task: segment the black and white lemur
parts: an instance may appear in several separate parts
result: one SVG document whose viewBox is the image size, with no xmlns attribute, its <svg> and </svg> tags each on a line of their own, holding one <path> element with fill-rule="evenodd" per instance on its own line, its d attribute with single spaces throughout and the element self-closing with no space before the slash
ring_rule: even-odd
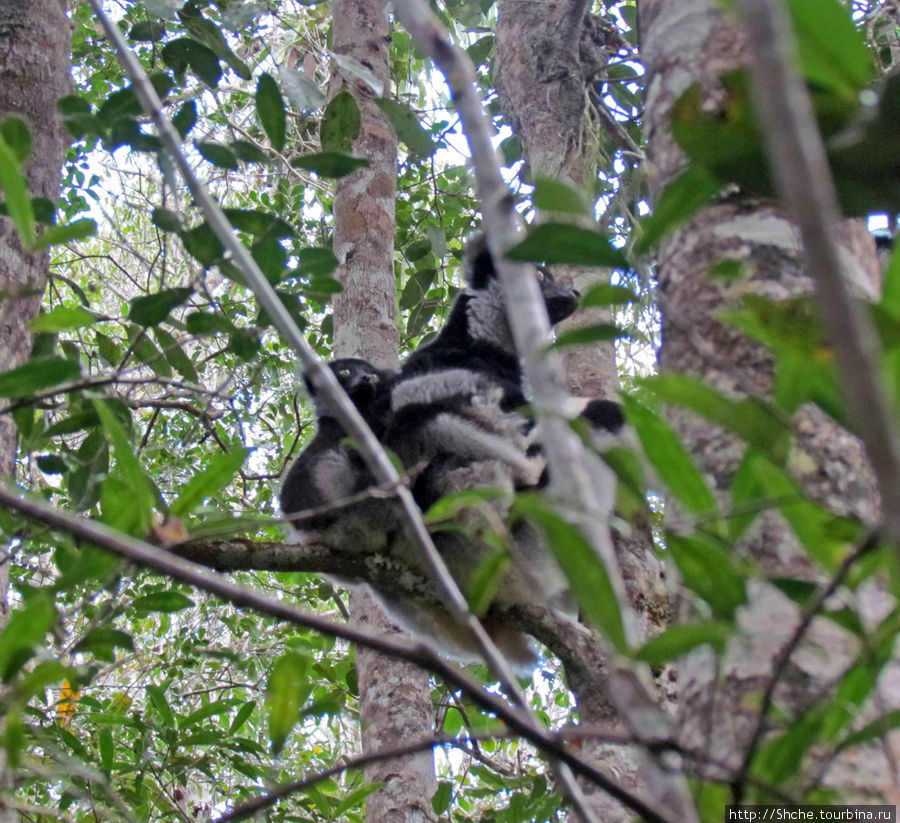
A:
<svg viewBox="0 0 900 823">
<path fill-rule="evenodd" d="M 315 405 L 317 431 L 290 468 L 283 483 L 280 496 L 281 508 L 294 528 L 303 531 L 311 530 L 322 531 L 341 523 L 341 531 L 346 533 L 348 525 L 366 531 L 365 524 L 369 515 L 381 508 L 384 503 L 371 499 L 358 500 L 350 506 L 342 504 L 366 491 L 374 483 L 360 455 L 346 440 L 346 434 L 325 400 L 319 397 L 309 380 L 305 378 L 305 385 Z M 390 386 L 397 373 L 376 368 L 366 361 L 358 358 L 342 358 L 328 363 L 339 383 L 377 437 L 383 437 L 390 415 Z"/>
<path fill-rule="evenodd" d="M 384 444 L 398 455 L 410 472 L 415 499 L 424 509 L 448 493 L 488 487 L 506 493 L 466 516 L 455 528 L 434 532 L 435 543 L 458 585 L 465 593 L 479 566 L 495 554 L 490 542 L 478 536 L 502 525 L 514 490 L 541 486 L 546 480 L 543 461 L 533 439 L 533 421 L 522 409 L 525 403 L 522 372 L 506 316 L 502 287 L 483 238 L 477 237 L 467 248 L 465 260 L 466 288 L 457 296 L 447 320 L 434 340 L 412 352 L 398 375 L 383 373 L 363 361 L 336 361 L 331 365 L 341 383 Z M 357 454 L 341 441 L 344 435 L 337 421 L 318 402 L 319 432 L 289 471 L 282 492 L 282 507 L 286 514 L 333 503 L 364 490 L 371 481 Z M 566 583 L 533 527 L 521 520 L 508 527 L 506 569 L 492 600 L 499 605 L 532 604 L 565 611 L 570 610 Z M 468 636 L 442 608 L 425 606 L 400 592 L 381 590 L 380 595 L 389 612 L 407 627 L 430 638 L 444 652 L 464 660 L 474 652 Z M 372 500 L 364 505 L 381 507 L 377 513 L 351 509 L 345 514 L 294 521 L 302 529 L 329 527 L 352 541 L 374 524 L 395 523 L 388 501 Z M 489 610 L 483 617 L 485 627 L 512 662 L 526 668 L 535 659 L 527 638 L 507 621 L 493 618 Z M 576 309 L 578 292 L 555 282 L 549 272 L 539 271 L 541 290 L 551 323 L 558 323 Z M 583 415 L 598 428 L 615 429 L 622 420 L 617 404 L 591 400 Z M 424 575 L 423 561 L 398 530 L 392 533 L 387 551 L 397 560 Z"/>
</svg>

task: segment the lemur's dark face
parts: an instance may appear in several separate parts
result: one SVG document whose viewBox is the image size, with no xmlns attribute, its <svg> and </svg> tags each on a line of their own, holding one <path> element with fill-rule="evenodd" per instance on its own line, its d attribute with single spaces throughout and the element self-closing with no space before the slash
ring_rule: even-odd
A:
<svg viewBox="0 0 900 823">
<path fill-rule="evenodd" d="M 541 266 L 537 270 L 539 283 L 551 325 L 555 325 L 570 316 L 577 309 L 579 293 L 574 288 L 556 282 L 548 268 Z M 475 240 L 476 250 L 472 258 L 469 276 L 469 286 L 474 291 L 490 291 L 497 280 L 497 275 L 492 258 L 482 238 L 480 238 Z"/>
<path fill-rule="evenodd" d="M 379 391 L 385 387 L 387 373 L 378 369 L 366 361 L 358 358 L 340 358 L 328 363 L 329 367 L 335 375 L 338 382 L 348 396 L 360 410 L 364 409 L 372 402 Z M 316 391 L 309 379 L 304 377 L 305 384 L 311 397 L 316 398 Z"/>
</svg>

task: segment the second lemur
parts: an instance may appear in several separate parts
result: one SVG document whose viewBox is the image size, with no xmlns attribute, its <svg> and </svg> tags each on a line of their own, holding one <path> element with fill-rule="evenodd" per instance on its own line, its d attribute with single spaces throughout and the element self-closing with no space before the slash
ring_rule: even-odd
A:
<svg viewBox="0 0 900 823">
<path fill-rule="evenodd" d="M 374 481 L 357 451 L 345 441 L 347 435 L 324 399 L 318 396 L 310 381 L 304 378 L 307 389 L 315 404 L 317 419 L 316 434 L 293 463 L 285 478 L 280 495 L 281 508 L 294 528 L 301 530 L 322 530 L 335 525 L 340 520 L 347 524 L 347 510 L 339 505 L 344 501 L 365 491 Z M 328 364 L 338 381 L 376 436 L 381 438 L 386 428 L 390 411 L 390 386 L 396 375 L 393 371 L 377 369 L 366 361 L 358 358 L 341 358 Z M 357 508 L 354 518 L 359 519 L 359 506 L 365 507 L 366 514 L 384 507 L 384 501 L 362 501 L 356 504 Z"/>
</svg>

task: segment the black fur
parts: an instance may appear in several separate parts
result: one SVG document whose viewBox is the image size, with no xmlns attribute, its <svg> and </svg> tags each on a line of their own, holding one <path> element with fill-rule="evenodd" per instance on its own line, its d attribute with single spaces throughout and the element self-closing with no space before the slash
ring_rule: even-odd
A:
<svg viewBox="0 0 900 823">
<path fill-rule="evenodd" d="M 332 506 L 372 485 L 372 478 L 356 450 L 344 442 L 346 435 L 341 425 L 316 393 L 310 381 L 305 379 L 306 386 L 316 405 L 317 417 L 317 432 L 292 465 L 283 483 L 280 500 L 282 510 L 295 528 L 321 530 L 334 525 L 345 513 L 337 509 L 306 517 L 298 514 L 305 511 Z M 377 369 L 366 361 L 355 358 L 344 358 L 328 363 L 344 390 L 377 436 L 383 436 L 390 412 L 390 387 L 396 373 Z"/>
</svg>

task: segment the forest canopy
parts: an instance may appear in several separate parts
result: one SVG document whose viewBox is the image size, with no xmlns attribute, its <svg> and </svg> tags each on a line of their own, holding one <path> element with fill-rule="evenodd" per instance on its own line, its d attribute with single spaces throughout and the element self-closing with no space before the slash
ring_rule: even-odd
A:
<svg viewBox="0 0 900 823">
<path fill-rule="evenodd" d="M 392 820 L 389 801 L 416 820 L 723 820 L 730 804 L 889 804 L 900 795 L 896 740 L 900 454 L 897 438 L 900 256 L 892 256 L 900 172 L 898 11 L 892 2 L 821 0 L 670 0 L 526 3 L 254 0 L 36 0 L 0 13 L 0 333 L 0 527 L 7 548 L 0 639 L 0 820 Z M 464 591 L 369 549 L 293 535 L 277 503 L 286 471 L 322 426 L 302 381 L 349 406 L 321 361 L 354 355 L 391 370 L 436 336 L 465 286 L 466 249 L 476 229 L 484 230 L 508 304 L 546 477 L 496 505 L 497 489 L 468 487 L 408 516 L 425 537 L 462 532 L 488 547 Z M 380 631 L 356 582 L 508 626 L 541 641 L 536 666 L 517 676 L 479 640 L 477 662 L 450 660 L 423 635 Z M 579 606 L 580 623 L 538 602 L 500 602 L 523 523 L 536 531 Z M 374 500 L 408 500 L 415 475 L 339 413 L 342 424 L 376 478 Z M 537 264 L 579 292 L 579 311 L 550 337 L 545 311 L 527 292 Z M 629 437 L 600 444 L 568 402 L 574 395 L 620 403 Z M 600 461 L 616 486 L 614 495 L 583 480 Z"/>
</svg>

